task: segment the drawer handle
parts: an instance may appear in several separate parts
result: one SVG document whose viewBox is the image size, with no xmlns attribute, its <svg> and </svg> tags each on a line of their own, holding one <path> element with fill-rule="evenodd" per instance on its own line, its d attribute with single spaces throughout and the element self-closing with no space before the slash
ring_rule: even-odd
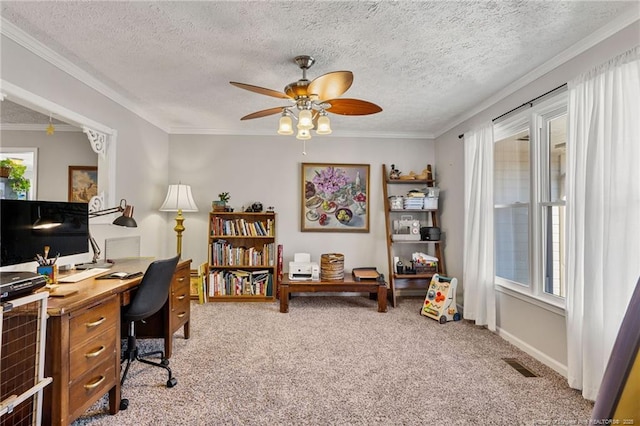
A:
<svg viewBox="0 0 640 426">
<path fill-rule="evenodd" d="M 86 323 L 87 328 L 91 328 L 99 325 L 103 323 L 106 319 L 105 317 L 102 317 L 96 321 L 90 323 Z"/>
<path fill-rule="evenodd" d="M 177 315 L 178 318 L 182 318 L 185 317 L 186 313 L 187 312 L 182 312 L 178 314 Z"/>
<path fill-rule="evenodd" d="M 185 279 L 185 277 L 179 277 L 178 280 L 179 282 L 183 282 Z"/>
<path fill-rule="evenodd" d="M 86 353 L 85 356 L 87 358 L 91 358 L 96 357 L 102 353 L 107 348 L 103 345 L 95 351 L 94 352 Z"/>
<path fill-rule="evenodd" d="M 95 388 L 99 386 L 106 378 L 106 377 L 102 375 L 93 383 L 83 385 L 85 389 L 90 390 Z"/>
<path fill-rule="evenodd" d="M 181 301 L 181 300 L 185 299 L 186 295 L 183 294 L 183 295 L 177 297 L 177 299 Z"/>
</svg>

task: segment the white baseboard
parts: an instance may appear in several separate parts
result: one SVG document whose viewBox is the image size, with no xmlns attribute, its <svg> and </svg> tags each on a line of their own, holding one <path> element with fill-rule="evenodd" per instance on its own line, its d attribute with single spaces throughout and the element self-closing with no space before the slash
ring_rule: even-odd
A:
<svg viewBox="0 0 640 426">
<path fill-rule="evenodd" d="M 498 335 L 534 358 L 552 369 L 566 378 L 567 376 L 567 366 L 562 364 L 516 337 L 502 329 L 497 328 Z"/>
</svg>

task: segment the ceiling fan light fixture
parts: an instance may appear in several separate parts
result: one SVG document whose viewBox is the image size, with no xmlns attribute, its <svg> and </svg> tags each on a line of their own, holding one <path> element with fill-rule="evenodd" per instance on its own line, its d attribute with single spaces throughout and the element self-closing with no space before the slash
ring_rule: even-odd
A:
<svg viewBox="0 0 640 426">
<path fill-rule="evenodd" d="M 294 133 L 293 120 L 297 121 L 297 129 L 296 138 L 305 141 L 311 138 L 311 131 L 314 130 L 317 135 L 327 135 L 332 133 L 331 124 L 327 113 L 349 116 L 358 116 L 374 114 L 382 111 L 381 107 L 370 102 L 358 99 L 340 98 L 351 87 L 353 80 L 353 73 L 349 71 L 335 71 L 324 74 L 311 80 L 307 79 L 307 71 L 315 64 L 315 59 L 307 55 L 300 55 L 295 57 L 295 62 L 302 72 L 302 78 L 285 86 L 284 92 L 253 85 L 231 81 L 230 84 L 241 89 L 267 96 L 290 101 L 290 105 L 270 108 L 262 110 L 243 116 L 240 120 L 246 120 L 259 118 L 277 114 L 281 115 L 277 132 L 281 135 L 290 135 Z"/>
<path fill-rule="evenodd" d="M 307 140 L 311 139 L 311 134 L 309 129 L 303 129 L 299 128 L 297 133 L 296 138 L 300 140 Z"/>
<path fill-rule="evenodd" d="M 326 113 L 326 112 L 320 114 L 320 116 L 317 121 L 317 127 L 316 134 L 320 135 L 324 135 L 331 134 L 332 130 L 330 124 L 330 120 Z"/>
<path fill-rule="evenodd" d="M 313 119 L 311 110 L 307 109 L 302 109 L 304 110 L 300 110 L 298 117 L 298 123 L 297 128 L 300 129 L 308 130 L 313 128 Z"/>
<path fill-rule="evenodd" d="M 285 112 L 284 111 L 279 121 L 279 123 L 278 134 L 283 135 L 289 135 L 293 134 L 293 125 L 292 118 Z"/>
</svg>

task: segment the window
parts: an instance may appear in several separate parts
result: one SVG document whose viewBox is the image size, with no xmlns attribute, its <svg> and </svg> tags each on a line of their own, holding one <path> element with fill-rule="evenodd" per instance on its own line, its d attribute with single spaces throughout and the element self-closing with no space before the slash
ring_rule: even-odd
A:
<svg viewBox="0 0 640 426">
<path fill-rule="evenodd" d="M 564 306 L 565 287 L 564 278 L 564 224 L 565 202 L 566 122 L 567 109 L 566 92 L 540 103 L 495 125 L 494 168 L 495 271 L 497 284 L 518 292 L 550 303 L 557 306 Z"/>
</svg>

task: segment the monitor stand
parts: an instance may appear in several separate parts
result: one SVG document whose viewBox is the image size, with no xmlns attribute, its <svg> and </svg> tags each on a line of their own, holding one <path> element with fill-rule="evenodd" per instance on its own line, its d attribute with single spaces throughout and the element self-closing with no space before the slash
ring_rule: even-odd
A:
<svg viewBox="0 0 640 426">
<path fill-rule="evenodd" d="M 92 263 L 94 262 L 90 262 L 86 263 L 80 264 L 75 265 L 75 269 L 78 270 L 83 270 L 97 268 L 111 268 L 113 265 L 113 263 L 107 262 L 100 262 Z"/>
</svg>

